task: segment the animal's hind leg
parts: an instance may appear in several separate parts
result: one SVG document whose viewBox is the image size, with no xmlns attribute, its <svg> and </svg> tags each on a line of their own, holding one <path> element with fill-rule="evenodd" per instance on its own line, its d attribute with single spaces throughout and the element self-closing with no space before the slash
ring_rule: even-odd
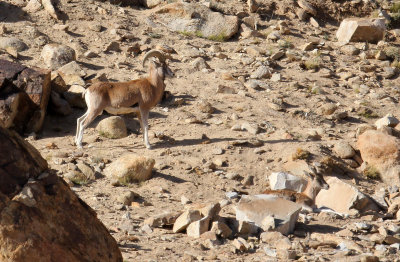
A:
<svg viewBox="0 0 400 262">
<path fill-rule="evenodd" d="M 86 117 L 81 122 L 79 131 L 77 141 L 77 145 L 80 149 L 82 146 L 82 141 L 84 129 L 99 115 L 102 113 L 102 110 L 96 110 L 98 111 L 93 111 L 88 113 Z"/>
<path fill-rule="evenodd" d="M 83 115 L 77 119 L 77 125 L 76 130 L 75 143 L 77 146 L 78 136 L 79 132 L 82 121 L 85 119 L 88 114 L 88 110 L 87 110 L 84 115 Z"/>
</svg>

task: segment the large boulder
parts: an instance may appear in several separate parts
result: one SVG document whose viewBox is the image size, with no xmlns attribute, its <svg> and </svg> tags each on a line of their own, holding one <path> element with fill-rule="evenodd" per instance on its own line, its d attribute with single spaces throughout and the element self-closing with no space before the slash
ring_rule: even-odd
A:
<svg viewBox="0 0 400 262">
<path fill-rule="evenodd" d="M 347 18 L 342 21 L 338 30 L 336 36 L 339 42 L 363 42 L 376 43 L 384 38 L 386 27 L 384 18 Z"/>
<path fill-rule="evenodd" d="M 40 131 L 44 121 L 51 90 L 51 80 L 50 71 L 37 68 L 28 68 L 20 64 L 11 62 L 6 60 L 0 60 L 0 118 L 4 123 L 6 128 L 13 128 L 20 133 L 27 132 L 36 132 Z"/>
<path fill-rule="evenodd" d="M 238 204 L 236 208 L 236 219 L 239 221 L 246 221 L 254 224 L 260 228 L 265 228 L 265 223 L 271 219 L 273 220 L 274 224 L 272 229 L 281 233 L 287 235 L 293 232 L 300 211 L 302 207 L 298 204 L 288 200 L 269 195 L 254 195 L 252 196 L 243 196 Z"/>
<path fill-rule="evenodd" d="M 57 261 L 122 261 L 122 257 L 117 244 L 103 224 L 96 218 L 96 213 L 72 192 L 65 182 L 47 168 L 47 163 L 40 155 L 36 149 L 14 132 L 0 127 L 0 256 L 0 261 L 22 262 L 27 261 L 40 261 L 44 262 Z"/>
<path fill-rule="evenodd" d="M 374 130 L 368 130 L 358 137 L 357 146 L 360 151 L 361 156 L 364 162 L 365 161 L 370 165 L 375 167 L 379 171 L 381 179 L 386 183 L 392 185 L 400 185 L 400 140 L 393 136 Z"/>
<path fill-rule="evenodd" d="M 222 41 L 230 38 L 237 33 L 239 26 L 239 22 L 238 17 L 224 15 L 220 13 L 212 11 L 204 5 L 195 3 L 178 2 L 166 5 L 156 9 L 154 12 L 161 21 L 171 30 L 176 32 L 180 32 L 184 34 L 190 34 L 209 39 L 214 40 Z"/>
<path fill-rule="evenodd" d="M 356 187 L 344 182 L 339 179 L 335 177 L 331 177 L 326 181 L 329 185 L 329 189 L 320 191 L 316 198 L 316 205 L 319 207 L 326 207 L 330 208 L 339 213 L 351 214 L 355 212 L 363 213 L 369 211 L 379 211 L 379 208 L 375 202 L 371 198 L 359 191 Z"/>
</svg>

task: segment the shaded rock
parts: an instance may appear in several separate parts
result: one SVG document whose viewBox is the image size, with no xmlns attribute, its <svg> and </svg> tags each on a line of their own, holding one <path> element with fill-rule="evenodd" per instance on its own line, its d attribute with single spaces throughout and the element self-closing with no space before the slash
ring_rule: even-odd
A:
<svg viewBox="0 0 400 262">
<path fill-rule="evenodd" d="M 72 85 L 68 90 L 68 91 L 63 93 L 63 96 L 68 102 L 72 107 L 82 108 L 86 108 L 86 103 L 83 97 L 83 93 L 85 92 L 85 88 L 83 86 L 77 85 Z"/>
<path fill-rule="evenodd" d="M 122 256 L 116 242 L 111 236 L 106 228 L 97 218 L 95 212 L 72 192 L 63 180 L 50 172 L 44 173 L 47 169 L 47 163 L 31 145 L 16 134 L 0 127 L 0 175 L 2 183 L 0 183 L 0 237 L 3 241 L 0 256 L 0 261 L 8 261 L 11 257 L 13 261 L 42 261 L 46 262 L 55 261 L 61 258 L 67 261 L 88 261 L 92 260 L 101 261 L 107 258 L 111 261 L 122 261 Z"/>
<path fill-rule="evenodd" d="M 358 137 L 357 146 L 360 151 L 361 157 L 365 161 L 370 165 L 378 169 L 382 180 L 386 183 L 390 185 L 400 185 L 400 140 L 395 137 L 378 131 L 372 130 L 368 130 Z"/>
<path fill-rule="evenodd" d="M 0 119 L 6 128 L 12 127 L 20 133 L 27 132 L 38 132 L 41 128 L 43 124 L 50 95 L 50 72 L 46 70 L 28 68 L 20 64 L 7 61 L 8 60 L 0 60 Z"/>
<path fill-rule="evenodd" d="M 243 238 L 241 237 L 239 237 L 235 239 L 234 240 L 232 243 L 236 250 L 238 250 L 242 252 L 246 252 L 250 248 L 250 244 Z"/>
<path fill-rule="evenodd" d="M 54 91 L 51 91 L 50 101 L 49 102 L 49 106 L 51 111 L 57 114 L 64 115 L 64 116 L 68 115 L 72 113 L 72 109 L 67 101 L 62 98 L 61 98 L 60 94 Z"/>
<path fill-rule="evenodd" d="M 97 126 L 96 129 L 99 133 L 101 135 L 105 137 L 115 139 L 122 138 L 127 136 L 127 129 L 123 118 L 119 116 L 112 116 L 107 118 L 100 121 Z"/>
<path fill-rule="evenodd" d="M 202 218 L 199 211 L 197 210 L 188 210 L 186 211 L 178 217 L 174 223 L 173 230 L 174 233 L 178 233 L 184 231 L 191 223 L 199 220 L 202 219 Z"/>
<path fill-rule="evenodd" d="M 233 232 L 231 228 L 226 224 L 220 221 L 214 221 L 212 224 L 211 231 L 216 233 L 217 235 L 222 237 L 223 238 L 227 238 L 231 237 Z"/>
<path fill-rule="evenodd" d="M 290 234 L 294 229 L 299 213 L 301 209 L 301 206 L 293 202 L 280 198 L 274 196 L 266 195 L 256 195 L 254 196 L 242 196 L 240 201 L 236 208 L 236 219 L 240 221 L 244 221 L 251 222 L 261 228 L 263 225 L 263 220 L 268 216 L 273 216 L 275 220 L 275 229 L 273 230 L 280 232 L 285 235 Z"/>
<path fill-rule="evenodd" d="M 76 55 L 74 49 L 68 46 L 56 44 L 48 44 L 43 47 L 41 54 L 41 58 L 42 57 L 46 66 L 52 70 L 58 69 L 60 67 L 76 59 Z"/>
<path fill-rule="evenodd" d="M 280 172 L 274 172 L 268 177 L 270 186 L 272 190 L 287 189 L 292 190 L 298 192 L 302 192 L 302 191 L 306 186 L 307 182 L 306 180 L 288 173 Z"/>
<path fill-rule="evenodd" d="M 137 181 L 143 181 L 148 179 L 151 177 L 153 168 L 155 163 L 154 159 L 142 156 L 138 156 L 134 154 L 128 154 L 121 157 L 113 162 L 105 168 L 104 172 L 107 177 L 112 178 L 118 181 L 123 184 L 130 183 Z"/>
<path fill-rule="evenodd" d="M 178 2 L 176 3 L 172 3 L 156 9 L 155 13 L 171 31 L 188 33 L 213 40 L 220 40 L 218 41 L 227 40 L 237 33 L 239 26 L 239 22 L 238 17 L 223 15 L 217 12 L 213 12 L 204 5 L 193 3 Z"/>
<path fill-rule="evenodd" d="M 383 39 L 385 32 L 386 28 L 385 23 L 385 19 L 379 18 L 347 18 L 342 21 L 338 30 L 336 36 L 339 42 L 363 42 L 376 43 Z"/>
<path fill-rule="evenodd" d="M 0 37 L 0 49 L 2 49 L 6 50 L 9 48 L 13 48 L 18 52 L 24 51 L 24 50 L 28 49 L 28 46 L 23 42 L 17 38 L 13 37 Z"/>
<path fill-rule="evenodd" d="M 352 146 L 348 143 L 344 141 L 338 141 L 334 146 L 334 150 L 337 155 L 341 158 L 345 159 L 352 158 L 355 154 L 355 152 Z"/>
<path fill-rule="evenodd" d="M 51 74 L 51 87 L 52 91 L 53 91 L 57 92 L 61 94 L 67 91 L 68 91 L 69 86 L 67 86 L 65 82 L 61 76 L 55 71 L 52 71 Z"/>
<path fill-rule="evenodd" d="M 315 16 L 318 14 L 315 8 L 308 2 L 304 0 L 299 0 L 297 3 L 298 5 L 308 13 Z"/>
<path fill-rule="evenodd" d="M 369 197 L 362 193 L 355 187 L 351 185 L 346 183 L 335 177 L 331 177 L 326 181 L 329 185 L 329 189 L 320 191 L 316 198 L 316 205 L 319 207 L 325 206 L 334 210 L 341 213 L 351 214 L 353 208 L 361 213 L 368 211 L 379 211 L 379 207 Z"/>
</svg>

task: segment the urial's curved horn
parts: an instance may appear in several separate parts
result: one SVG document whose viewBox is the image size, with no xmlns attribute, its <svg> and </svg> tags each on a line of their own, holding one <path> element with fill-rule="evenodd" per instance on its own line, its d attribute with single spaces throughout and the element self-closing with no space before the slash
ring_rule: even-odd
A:
<svg viewBox="0 0 400 262">
<path fill-rule="evenodd" d="M 153 49 L 146 53 L 143 59 L 142 65 L 144 68 L 145 63 L 149 58 L 153 57 L 157 57 L 161 63 L 165 63 L 165 59 L 166 59 L 164 54 L 158 50 Z"/>
</svg>

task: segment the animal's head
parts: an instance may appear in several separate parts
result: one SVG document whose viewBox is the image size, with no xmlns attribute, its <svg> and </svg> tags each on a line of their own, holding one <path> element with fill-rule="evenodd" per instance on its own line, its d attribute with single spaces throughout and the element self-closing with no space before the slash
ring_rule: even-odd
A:
<svg viewBox="0 0 400 262">
<path fill-rule="evenodd" d="M 319 163 L 313 163 L 313 166 L 310 167 L 311 171 L 312 172 L 305 172 L 305 173 L 311 180 L 314 187 L 315 188 L 320 189 L 318 190 L 323 189 L 327 190 L 329 189 L 329 185 L 325 180 L 323 177 L 322 173 L 318 170 L 320 165 Z"/>
<path fill-rule="evenodd" d="M 144 67 L 147 60 L 149 60 L 150 64 L 150 70 L 156 70 L 158 75 L 159 74 L 163 79 L 165 76 L 169 77 L 173 77 L 174 75 L 173 71 L 171 70 L 166 62 L 166 57 L 161 51 L 155 50 L 153 49 L 146 53 L 143 59 L 143 64 L 142 62 L 143 67 Z"/>
</svg>

